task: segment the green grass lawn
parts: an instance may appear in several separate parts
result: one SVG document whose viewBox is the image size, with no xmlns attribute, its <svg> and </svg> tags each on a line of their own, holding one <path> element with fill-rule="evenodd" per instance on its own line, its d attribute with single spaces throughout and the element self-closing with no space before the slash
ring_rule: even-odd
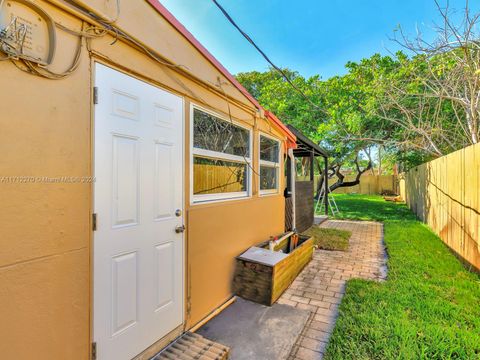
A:
<svg viewBox="0 0 480 360">
<path fill-rule="evenodd" d="M 303 233 L 304 234 L 313 237 L 315 243 L 320 249 L 329 250 L 334 250 L 347 251 L 349 244 L 349 239 L 352 234 L 350 231 L 344 230 L 324 228 L 319 227 L 318 225 L 314 225 Z"/>
<path fill-rule="evenodd" d="M 345 295 L 340 306 L 340 314 L 327 349 L 326 359 L 480 359 L 480 279 L 478 275 L 468 272 L 442 242 L 428 227 L 417 220 L 405 205 L 386 202 L 379 196 L 349 195 L 335 195 L 341 214 L 336 218 L 349 219 L 376 220 L 384 222 L 384 238 L 388 255 L 388 280 L 382 283 L 357 279 L 348 281 Z"/>
</svg>

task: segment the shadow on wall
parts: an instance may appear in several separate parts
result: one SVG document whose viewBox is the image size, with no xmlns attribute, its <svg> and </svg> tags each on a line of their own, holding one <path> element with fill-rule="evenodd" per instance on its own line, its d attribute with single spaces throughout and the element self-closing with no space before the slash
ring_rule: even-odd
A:
<svg viewBox="0 0 480 360">
<path fill-rule="evenodd" d="M 424 222 L 430 226 L 435 233 L 465 262 L 480 272 L 480 247 L 479 242 L 480 234 L 480 144 L 476 144 L 417 167 L 402 175 L 404 183 L 400 185 L 402 196 L 412 211 Z"/>
</svg>

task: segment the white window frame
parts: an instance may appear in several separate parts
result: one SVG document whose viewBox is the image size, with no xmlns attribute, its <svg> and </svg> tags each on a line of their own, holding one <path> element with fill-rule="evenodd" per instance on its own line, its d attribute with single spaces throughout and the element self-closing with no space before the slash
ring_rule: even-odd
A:
<svg viewBox="0 0 480 360">
<path fill-rule="evenodd" d="M 190 203 L 191 205 L 223 201 L 236 200 L 250 198 L 252 193 L 252 158 L 253 142 L 252 129 L 232 119 L 231 120 L 225 116 L 195 104 L 191 104 L 190 109 L 190 194 Z M 193 140 L 194 136 L 194 111 L 195 109 L 213 116 L 223 121 L 225 121 L 248 131 L 249 135 L 249 157 L 247 158 L 242 156 L 234 155 L 208 150 L 197 148 L 195 149 Z M 194 157 L 195 155 L 214 159 L 244 163 L 247 167 L 247 191 L 236 192 L 194 195 Z"/>
<path fill-rule="evenodd" d="M 280 172 L 281 150 L 281 142 L 279 139 L 269 135 L 265 133 L 259 132 L 258 141 L 258 158 L 259 162 L 258 175 L 258 188 L 260 196 L 274 195 L 279 193 L 280 181 Z M 269 139 L 276 141 L 278 144 L 278 162 L 274 162 L 263 160 L 261 158 L 261 138 L 262 136 Z M 261 166 L 271 167 L 276 169 L 276 185 L 275 189 L 261 190 Z"/>
</svg>

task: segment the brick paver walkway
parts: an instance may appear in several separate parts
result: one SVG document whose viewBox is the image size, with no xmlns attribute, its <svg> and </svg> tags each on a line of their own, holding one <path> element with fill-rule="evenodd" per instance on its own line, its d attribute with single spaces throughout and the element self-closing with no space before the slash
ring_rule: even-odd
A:
<svg viewBox="0 0 480 360">
<path fill-rule="evenodd" d="M 336 251 L 316 250 L 312 260 L 277 302 L 311 311 L 312 315 L 303 332 L 292 350 L 291 359 L 300 360 L 321 359 L 334 326 L 338 311 L 338 306 L 344 293 L 346 280 L 353 278 L 360 278 L 380 281 L 386 279 L 386 255 L 383 240 L 383 225 L 375 222 L 349 221 L 328 220 L 320 226 L 324 227 L 350 230 L 352 234 L 348 251 Z"/>
</svg>

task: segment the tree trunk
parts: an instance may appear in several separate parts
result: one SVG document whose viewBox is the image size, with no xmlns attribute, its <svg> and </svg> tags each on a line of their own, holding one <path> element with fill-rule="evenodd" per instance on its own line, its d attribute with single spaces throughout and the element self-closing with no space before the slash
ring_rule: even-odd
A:
<svg viewBox="0 0 480 360">
<path fill-rule="evenodd" d="M 383 169 L 382 168 L 382 157 L 381 153 L 382 149 L 382 145 L 381 144 L 378 148 L 378 175 L 381 176 L 382 174 Z"/>
<path fill-rule="evenodd" d="M 355 186 L 359 184 L 360 182 L 361 175 L 372 168 L 372 164 L 373 165 L 371 160 L 369 160 L 367 167 L 366 167 L 362 170 L 359 165 L 358 160 L 358 155 L 355 159 L 356 169 L 357 167 L 357 173 L 356 177 L 354 181 L 344 181 L 344 176 L 340 171 L 340 165 L 336 170 L 335 176 L 336 175 L 338 179 L 336 183 L 329 187 L 331 193 L 332 192 L 338 188 Z"/>
</svg>

